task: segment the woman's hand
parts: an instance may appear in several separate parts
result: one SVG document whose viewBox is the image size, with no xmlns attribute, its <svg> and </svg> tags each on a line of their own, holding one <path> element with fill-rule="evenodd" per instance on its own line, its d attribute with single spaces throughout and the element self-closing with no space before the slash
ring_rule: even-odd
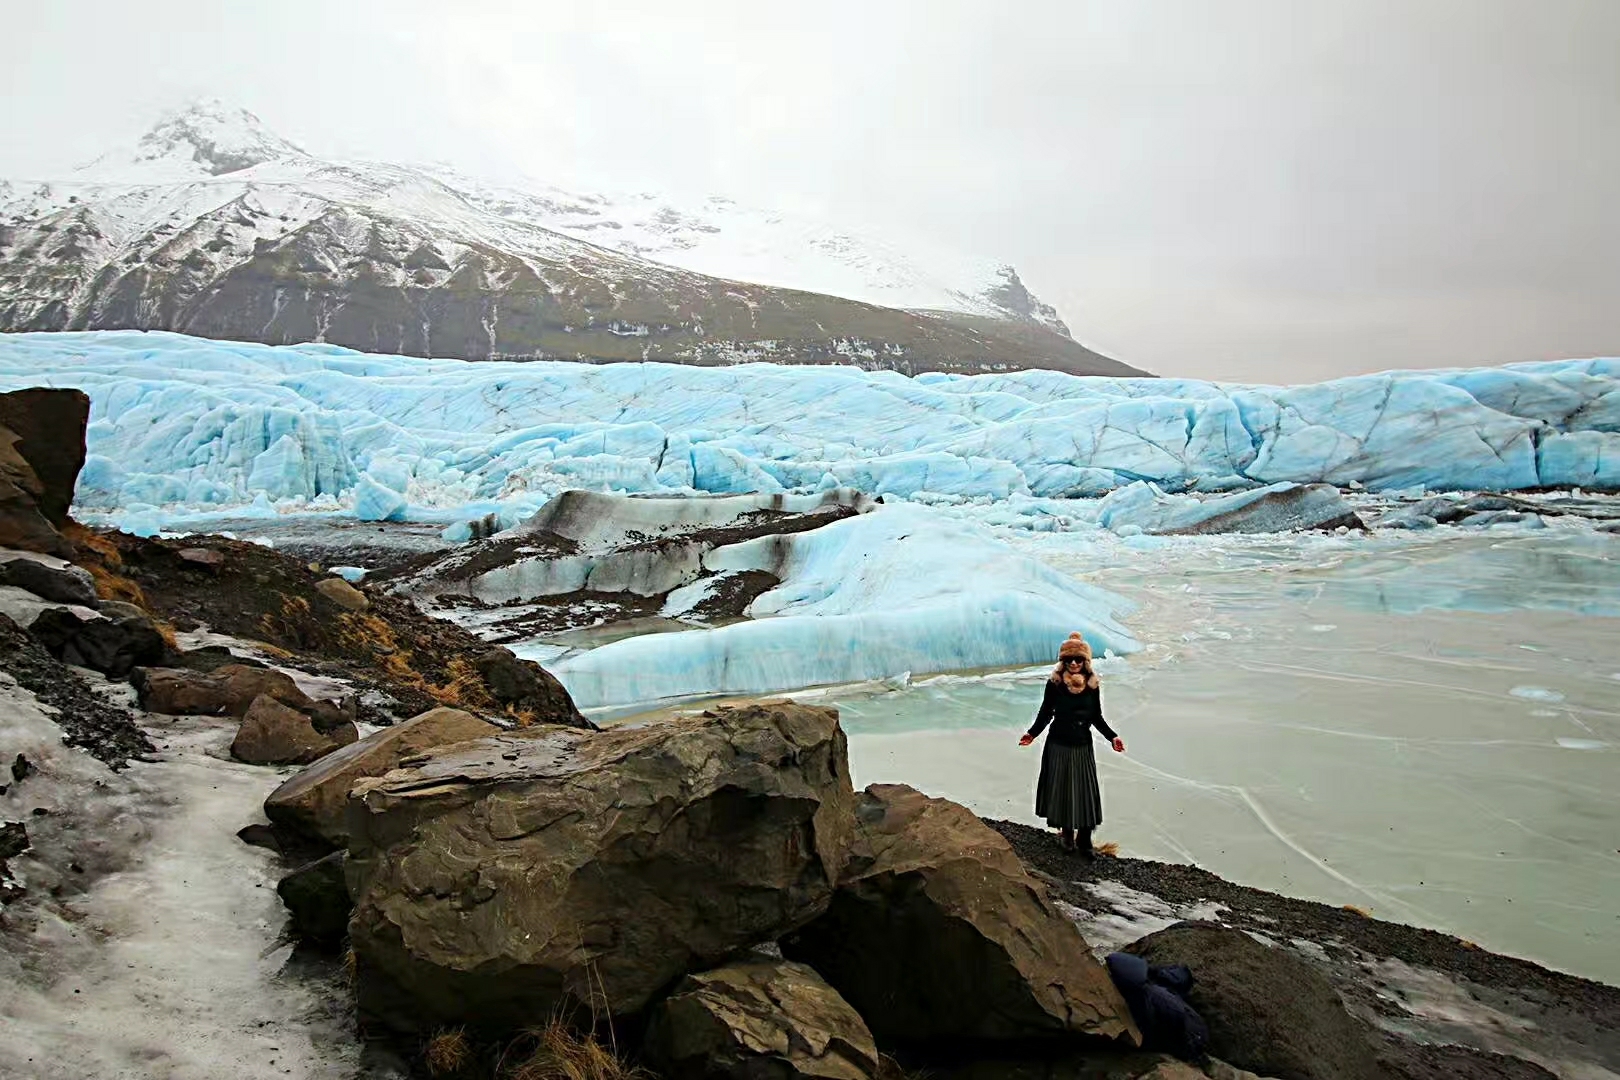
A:
<svg viewBox="0 0 1620 1080">
<path fill-rule="evenodd" d="M 1030 746 L 1034 740 L 1034 736 L 1030 734 L 1026 733 L 1020 737 L 1018 745 L 1023 746 Z"/>
<path fill-rule="evenodd" d="M 1125 745 L 1122 738 L 1116 736 L 1112 741 L 1112 747 L 1117 753 L 1125 753 Z"/>
</svg>

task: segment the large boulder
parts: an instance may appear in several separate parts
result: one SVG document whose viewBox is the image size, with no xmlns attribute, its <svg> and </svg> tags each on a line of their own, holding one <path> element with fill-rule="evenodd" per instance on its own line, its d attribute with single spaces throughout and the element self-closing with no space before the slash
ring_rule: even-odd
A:
<svg viewBox="0 0 1620 1080">
<path fill-rule="evenodd" d="M 55 529 L 67 523 L 77 479 L 86 457 L 86 433 L 90 411 L 90 400 L 83 391 L 75 389 L 31 388 L 0 394 L 0 425 L 16 435 L 13 448 L 26 461 L 40 485 L 37 506 L 42 517 Z"/>
<path fill-rule="evenodd" d="M 258 666 L 228 663 L 207 672 L 178 668 L 148 668 L 140 672 L 134 680 L 140 705 L 145 711 L 168 715 L 195 715 L 244 717 L 255 699 L 265 696 L 304 712 L 312 710 L 313 702 L 285 672 Z"/>
<path fill-rule="evenodd" d="M 966 808 L 901 785 L 873 785 L 856 799 L 856 840 L 828 913 L 781 942 L 786 955 L 812 965 L 857 1009 L 881 1040 L 905 1042 L 959 1038 L 1010 1039 L 1073 1032 L 1140 1041 L 1125 1003 L 1073 923 L 1053 907 L 1040 884 L 1028 876 L 1009 843 Z"/>
<path fill-rule="evenodd" d="M 276 889 L 287 908 L 293 930 L 300 937 L 325 947 L 332 947 L 340 943 L 346 933 L 351 907 L 344 874 L 344 852 L 336 851 L 300 867 L 281 879 Z"/>
<path fill-rule="evenodd" d="M 717 963 L 741 948 L 778 938 L 826 911 L 850 840 L 852 799 L 845 740 L 834 710 L 774 701 L 592 733 L 560 727 L 509 733 L 437 751 L 392 773 L 357 785 L 350 799 L 349 873 L 356 909 L 349 931 L 359 963 L 358 998 L 363 1013 L 401 1029 L 463 1024 L 503 1030 L 577 1008 L 617 1017 L 638 1013 L 681 975 Z"/>
<path fill-rule="evenodd" d="M 19 438 L 14 432 L 0 424 L 0 547 L 45 553 L 66 558 L 74 554 L 73 549 L 40 510 L 43 485 L 18 446 Z"/>
<path fill-rule="evenodd" d="M 309 716 L 266 695 L 260 695 L 250 704 L 231 746 L 231 754 L 235 759 L 252 764 L 274 765 L 287 764 L 308 764 L 358 739 L 358 732 L 352 723 L 336 726 L 328 732 L 319 731 Z"/>
<path fill-rule="evenodd" d="M 346 807 L 351 787 L 363 778 L 383 775 L 398 766 L 401 761 L 434 748 L 500 733 L 500 728 L 460 710 L 439 707 L 371 735 L 327 755 L 283 783 L 265 800 L 264 809 L 269 821 L 305 837 L 336 846 L 347 844 Z"/>
<path fill-rule="evenodd" d="M 1374 1080 L 1382 1075 L 1363 1028 L 1348 1013 L 1327 979 L 1305 961 L 1281 949 L 1267 947 L 1242 932 L 1211 923 L 1183 922 L 1143 938 L 1125 949 L 1155 965 L 1185 964 L 1196 980 L 1186 998 L 1209 1025 L 1211 1053 L 1242 1069 L 1285 1080 Z"/>
<path fill-rule="evenodd" d="M 67 663 L 90 668 L 115 679 L 124 679 L 138 666 L 161 662 L 167 645 L 149 618 L 130 616 L 109 617 L 97 613 L 86 619 L 77 611 L 60 606 L 42 611 L 27 628 L 52 656 Z"/>
<path fill-rule="evenodd" d="M 8 553 L 0 553 L 0 584 L 24 589 L 47 601 L 97 608 L 100 603 L 93 577 L 86 571 L 65 561 L 33 553 Z"/>
<path fill-rule="evenodd" d="M 593 730 L 595 725 L 579 713 L 567 691 L 556 678 L 535 662 L 519 658 L 507 648 L 495 646 L 476 656 L 473 663 L 495 701 L 520 713 L 527 712 L 535 716 L 553 718 L 552 722 Z"/>
<path fill-rule="evenodd" d="M 649 1061 L 667 1080 L 707 1080 L 724 1077 L 734 1080 L 867 1080 L 879 1074 L 879 1058 L 871 1033 L 857 1012 L 810 967 L 791 961 L 764 959 L 740 962 L 688 977 L 655 1011 L 645 1047 Z"/>
</svg>

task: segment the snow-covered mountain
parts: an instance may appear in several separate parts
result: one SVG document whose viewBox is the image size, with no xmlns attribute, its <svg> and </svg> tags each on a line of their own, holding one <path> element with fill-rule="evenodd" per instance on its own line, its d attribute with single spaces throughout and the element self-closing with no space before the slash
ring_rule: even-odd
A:
<svg viewBox="0 0 1620 1080">
<path fill-rule="evenodd" d="M 850 363 L 903 370 L 977 371 L 1045 367 L 1078 373 L 1131 374 L 1133 370 L 1076 344 L 1054 309 L 1031 294 L 1010 266 L 936 253 L 919 258 L 878 241 L 716 198 L 688 207 L 650 195 L 579 194 L 537 184 L 501 185 L 482 182 L 447 167 L 322 160 L 270 131 L 252 113 L 203 101 L 162 120 L 130 148 L 108 153 L 63 180 L 0 183 L 0 330 L 143 328 L 278 343 L 321 341 L 378 351 L 475 359 L 552 357 L 598 361 L 649 359 L 709 364 L 758 359 Z"/>
</svg>

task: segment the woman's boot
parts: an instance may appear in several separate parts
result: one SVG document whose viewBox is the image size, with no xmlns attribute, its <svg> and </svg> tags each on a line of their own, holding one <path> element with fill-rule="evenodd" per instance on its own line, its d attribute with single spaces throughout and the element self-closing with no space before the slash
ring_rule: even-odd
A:
<svg viewBox="0 0 1620 1080">
<path fill-rule="evenodd" d="M 1061 848 L 1065 851 L 1071 851 L 1075 850 L 1076 843 L 1074 831 L 1065 827 L 1060 830 L 1060 842 Z"/>
<path fill-rule="evenodd" d="M 1093 830 L 1088 828 L 1077 830 L 1076 844 L 1081 857 L 1089 861 L 1095 857 L 1091 839 Z"/>
</svg>

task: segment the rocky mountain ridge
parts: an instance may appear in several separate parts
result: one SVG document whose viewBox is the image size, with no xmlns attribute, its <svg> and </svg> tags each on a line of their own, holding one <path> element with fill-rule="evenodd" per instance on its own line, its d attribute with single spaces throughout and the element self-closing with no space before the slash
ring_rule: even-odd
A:
<svg viewBox="0 0 1620 1080">
<path fill-rule="evenodd" d="M 1128 375 L 1141 373 L 1076 344 L 1054 309 L 1032 295 L 1011 266 L 940 256 L 912 260 L 888 245 L 715 198 L 688 209 L 651 195 L 576 194 L 549 187 L 489 185 L 449 168 L 321 159 L 275 134 L 247 112 L 206 101 L 163 119 L 130 149 L 107 154 L 64 180 L 0 183 L 0 330 L 157 329 L 268 343 L 327 342 L 371 351 L 478 359 L 658 360 L 711 365 L 743 362 L 840 363 L 897 370 L 974 372 L 1042 367 L 1082 374 Z"/>
</svg>

